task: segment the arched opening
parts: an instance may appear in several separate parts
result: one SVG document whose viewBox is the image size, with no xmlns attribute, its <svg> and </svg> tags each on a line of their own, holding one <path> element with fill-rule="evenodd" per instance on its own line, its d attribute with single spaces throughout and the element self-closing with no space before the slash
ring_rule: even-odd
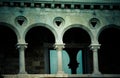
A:
<svg viewBox="0 0 120 78">
<path fill-rule="evenodd" d="M 120 43 L 120 36 L 119 38 L 120 33 L 120 29 L 114 28 L 113 27 L 105 29 L 100 33 L 99 38 L 99 42 L 101 45 L 101 47 L 99 51 L 99 67 L 101 68 L 99 68 L 102 73 L 107 74 L 120 74 L 120 65 L 119 61 L 120 57 L 119 55 L 120 49 L 119 45 Z"/>
<path fill-rule="evenodd" d="M 42 74 L 49 73 L 50 68 L 49 67 L 50 63 L 49 65 L 49 49 L 52 48 L 53 48 L 53 44 L 55 43 L 55 39 L 53 34 L 50 30 L 46 28 L 41 26 L 36 26 L 38 27 L 34 27 L 28 31 L 26 37 L 26 41 L 28 44 L 28 48 L 27 48 L 25 53 L 26 57 L 25 55 L 26 63 L 26 69 L 29 74 Z"/>
<path fill-rule="evenodd" d="M 91 73 L 92 71 L 92 51 L 91 53 L 88 46 L 90 45 L 91 41 L 90 37 L 86 31 L 81 28 L 74 27 L 76 28 L 72 28 L 66 31 L 63 37 L 63 41 L 65 44 L 65 49 L 69 56 L 70 60 L 69 64 L 68 65 L 69 69 L 71 69 L 71 74 L 82 74 Z"/>
<path fill-rule="evenodd" d="M 16 34 L 13 32 L 13 30 L 8 27 L 4 25 L 0 25 L 0 73 L 3 74 L 17 74 L 19 70 L 19 55 L 18 57 L 19 53 L 16 48 L 17 38 Z"/>
</svg>

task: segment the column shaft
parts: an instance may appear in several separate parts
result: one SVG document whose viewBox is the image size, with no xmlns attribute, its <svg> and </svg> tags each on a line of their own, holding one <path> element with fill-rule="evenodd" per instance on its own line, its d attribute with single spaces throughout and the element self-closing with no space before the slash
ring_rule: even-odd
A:
<svg viewBox="0 0 120 78">
<path fill-rule="evenodd" d="M 62 52 L 60 51 L 58 51 L 58 71 L 59 73 L 62 72 Z"/>
<path fill-rule="evenodd" d="M 100 44 L 91 44 L 91 48 L 93 52 L 93 74 L 101 74 L 99 70 L 98 57 L 98 49 L 100 48 Z"/>
<path fill-rule="evenodd" d="M 26 74 L 27 72 L 25 70 L 25 58 L 24 51 L 26 47 L 26 44 L 16 44 L 18 45 L 19 55 L 19 74 Z"/>
<path fill-rule="evenodd" d="M 64 48 L 64 44 L 55 44 L 55 47 L 57 51 L 58 57 L 58 74 L 63 74 L 64 72 L 62 68 L 62 49 Z"/>
<path fill-rule="evenodd" d="M 100 74 L 99 69 L 99 67 L 98 64 L 99 66 L 98 61 L 98 51 L 99 50 L 95 49 L 93 51 L 93 74 Z"/>
</svg>

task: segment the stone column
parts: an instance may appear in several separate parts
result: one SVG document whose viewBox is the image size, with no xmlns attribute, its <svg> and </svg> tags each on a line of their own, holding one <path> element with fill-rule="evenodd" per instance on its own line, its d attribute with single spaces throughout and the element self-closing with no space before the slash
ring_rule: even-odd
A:
<svg viewBox="0 0 120 78">
<path fill-rule="evenodd" d="M 56 73 L 60 74 L 64 74 L 64 72 L 62 68 L 62 51 L 64 47 L 65 44 L 55 44 L 55 49 L 57 50 L 58 56 L 58 72 Z"/>
<path fill-rule="evenodd" d="M 92 52 L 93 50 L 93 74 L 101 74 L 99 70 L 98 57 L 98 49 L 100 48 L 100 44 L 92 44 L 90 45 Z"/>
<path fill-rule="evenodd" d="M 17 47 L 19 51 L 19 74 L 26 74 L 27 72 L 25 70 L 25 57 L 24 52 L 26 47 L 27 49 L 27 43 L 19 43 L 18 42 Z"/>
</svg>

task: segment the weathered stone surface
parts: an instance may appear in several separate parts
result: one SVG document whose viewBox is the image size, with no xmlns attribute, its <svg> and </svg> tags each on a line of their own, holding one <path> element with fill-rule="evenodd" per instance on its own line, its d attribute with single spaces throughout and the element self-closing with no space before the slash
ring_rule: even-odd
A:
<svg viewBox="0 0 120 78">
<path fill-rule="evenodd" d="M 59 8 L 51 2 L 47 2 L 47 1 L 54 1 L 52 0 L 34 0 L 36 3 L 37 1 L 39 2 L 41 1 L 46 2 L 46 3 L 41 3 L 40 4 L 41 7 L 35 4 L 31 4 L 31 2 L 29 7 L 27 3 L 26 7 L 25 7 L 23 2 L 26 0 L 21 0 L 19 4 L 15 4 L 11 2 L 9 5 L 9 2 L 10 0 L 5 0 L 8 1 L 8 3 L 7 4 L 1 1 L 6 1 L 4 0 L 0 0 L 0 26 L 4 25 L 7 26 L 13 30 L 16 34 L 18 43 L 24 43 L 27 41 L 25 40 L 27 32 L 34 27 L 38 26 L 47 28 L 48 29 L 52 32 L 55 38 L 55 43 L 62 44 L 63 44 L 63 37 L 66 31 L 72 28 L 76 27 L 84 29 L 90 36 L 91 40 L 91 44 L 97 44 L 99 43 L 98 40 L 99 35 L 103 29 L 107 28 L 110 26 L 114 26 L 118 28 L 120 27 L 120 7 L 118 4 L 120 3 L 120 0 L 99 0 L 101 1 L 96 0 L 54 0 L 55 2 L 60 1 L 64 2 L 68 2 L 70 1 L 70 5 L 65 5 L 62 3 L 61 2 Z M 48 74 L 44 74 L 45 72 L 45 57 L 44 53 L 43 46 L 39 45 L 41 47 L 37 47 L 26 53 L 25 60 L 26 65 L 25 66 L 28 73 L 28 74 L 8 75 L 4 75 L 5 78 L 31 78 L 50 77 L 68 77 L 66 76 L 75 77 L 92 77 L 96 76 L 105 77 L 115 77 L 120 76 L 119 74 L 117 75 L 95 74 L 85 75 L 76 75 L 58 74 L 54 74 L 52 75 Z M 0 72 L 7 74 L 11 73 L 17 74 L 19 70 L 19 57 L 14 58 L 8 57 L 4 60 L 4 52 L 0 52 Z M 85 8 L 85 3 L 80 7 L 72 2 L 85 2 L 90 5 L 90 7 L 87 7 L 88 9 Z M 91 3 L 89 4 L 89 2 L 93 2 L 94 5 L 96 1 L 98 3 L 100 8 L 98 9 L 93 9 L 93 5 Z M 91 22 L 90 20 L 94 18 L 97 19 L 95 26 L 91 26 Z M 106 9 L 103 5 L 103 3 L 106 3 L 112 6 L 107 6 L 110 8 Z M 63 18 L 56 24 L 55 24 L 58 19 L 56 21 L 55 18 Z M 38 75 L 29 75 L 29 73 L 36 74 L 40 74 Z M 52 4 L 51 5 L 51 6 L 46 5 L 46 4 L 47 3 Z M 17 19 L 16 18 L 18 17 L 23 17 L 24 19 L 21 18 Z M 14 5 L 14 7 L 11 7 L 11 5 Z M 74 5 L 79 8 L 76 8 L 75 10 L 75 6 Z M 113 7 L 117 9 L 113 10 Z M 115 4 L 118 5 L 116 8 Z M 49 36 L 45 34 L 43 34 L 46 36 Z M 111 3 L 113 3 L 114 5 L 110 4 Z M 18 23 L 21 21 L 22 23 Z M 49 58 L 48 55 L 46 57 Z M 15 1 L 16 0 L 11 0 L 13 1 Z M 109 9 L 111 8 L 112 10 Z M 61 21 L 61 24 L 59 24 L 60 23 Z M 9 71 L 4 71 L 7 70 Z"/>
</svg>

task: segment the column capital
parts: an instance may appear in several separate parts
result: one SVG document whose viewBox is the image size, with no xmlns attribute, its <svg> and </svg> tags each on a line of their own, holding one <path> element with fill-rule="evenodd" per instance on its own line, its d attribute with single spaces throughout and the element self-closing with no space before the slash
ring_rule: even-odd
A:
<svg viewBox="0 0 120 78">
<path fill-rule="evenodd" d="M 65 44 L 63 43 L 55 43 L 54 45 L 55 49 L 61 49 L 65 48 Z"/>
<path fill-rule="evenodd" d="M 100 49 L 101 44 L 92 44 L 89 46 L 91 50 L 94 49 Z"/>
<path fill-rule="evenodd" d="M 16 47 L 17 45 L 17 48 L 24 47 L 22 48 L 27 48 L 28 43 L 17 43 Z"/>
</svg>

